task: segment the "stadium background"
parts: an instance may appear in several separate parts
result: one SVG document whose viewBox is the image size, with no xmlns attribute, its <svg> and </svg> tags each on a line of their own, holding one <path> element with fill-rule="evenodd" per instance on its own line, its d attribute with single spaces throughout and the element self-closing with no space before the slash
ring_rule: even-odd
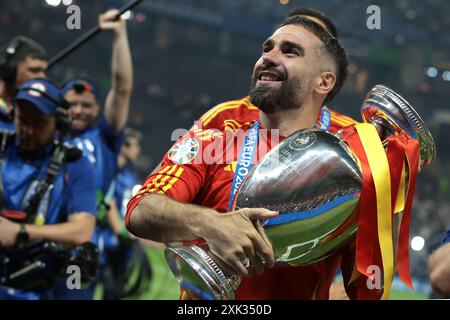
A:
<svg viewBox="0 0 450 320">
<path fill-rule="evenodd" d="M 450 2 L 443 0 L 419 0 L 371 1 L 341 0 L 326 1 L 264 0 L 146 0 L 129 14 L 128 30 L 134 65 L 134 84 L 129 125 L 143 131 L 142 154 L 137 169 L 141 182 L 172 143 L 170 139 L 173 129 L 190 127 L 192 122 L 216 103 L 242 97 L 247 94 L 253 65 L 260 53 L 261 44 L 291 8 L 301 5 L 310 6 L 325 12 L 336 25 L 341 39 L 348 51 L 351 61 L 349 78 L 339 96 L 330 104 L 333 108 L 358 120 L 361 102 L 372 86 L 381 83 L 391 87 L 409 100 L 429 125 L 437 145 L 438 160 L 419 174 L 411 228 L 411 264 L 416 292 L 410 290 L 395 280 L 392 298 L 425 298 L 433 296 L 428 282 L 427 259 L 438 244 L 450 221 L 450 203 L 449 166 L 450 148 L 445 147 L 450 138 Z M 84 33 L 96 23 L 98 14 L 112 7 L 120 7 L 126 2 L 121 0 L 32 0 L 0 0 L 0 43 L 20 34 L 33 38 L 45 47 L 50 57 Z M 49 75 L 57 81 L 63 81 L 76 74 L 90 75 L 101 87 L 103 101 L 110 84 L 110 60 L 111 44 L 109 35 L 101 34 L 53 68 Z M 154 271 L 154 280 L 147 294 L 139 298 L 156 299 L 178 299 L 178 287 L 168 270 L 160 249 L 147 249 Z M 69 3 L 78 5 L 81 10 L 81 30 L 67 30 L 66 21 L 70 14 L 65 13 Z M 374 4 L 381 8 L 381 30 L 370 30 L 366 27 L 367 7 Z"/>
</svg>

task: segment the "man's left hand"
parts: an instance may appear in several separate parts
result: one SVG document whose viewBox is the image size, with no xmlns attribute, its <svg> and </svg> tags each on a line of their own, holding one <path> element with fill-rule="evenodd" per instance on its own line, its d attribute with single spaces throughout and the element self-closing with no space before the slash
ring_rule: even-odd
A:
<svg viewBox="0 0 450 320">
<path fill-rule="evenodd" d="M 112 10 L 109 10 L 103 14 L 99 15 L 99 25 L 102 30 L 111 30 L 116 34 L 118 34 L 124 31 L 126 27 L 126 22 L 123 18 L 116 19 L 117 15 L 119 14 L 119 10 L 115 9 L 110 9 Z"/>
<path fill-rule="evenodd" d="M 20 225 L 17 223 L 12 222 L 7 219 L 3 218 L 0 218 L 0 247 L 10 247 L 14 245 L 16 241 L 17 235 L 18 234 L 20 229 Z"/>
</svg>

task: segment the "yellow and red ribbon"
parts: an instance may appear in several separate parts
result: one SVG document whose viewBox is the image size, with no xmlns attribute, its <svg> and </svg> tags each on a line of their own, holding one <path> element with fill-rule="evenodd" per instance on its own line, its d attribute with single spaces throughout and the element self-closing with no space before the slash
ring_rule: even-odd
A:
<svg viewBox="0 0 450 320">
<path fill-rule="evenodd" d="M 369 267 L 374 265 L 382 267 L 384 278 L 383 299 L 389 298 L 391 286 L 395 271 L 394 256 L 395 249 L 393 244 L 392 233 L 393 229 L 392 222 L 393 215 L 403 212 L 403 217 L 400 227 L 397 255 L 397 262 L 400 279 L 412 288 L 409 266 L 409 227 L 415 182 L 418 171 L 419 151 L 419 146 L 417 141 L 404 136 L 393 136 L 386 139 L 387 147 L 386 152 L 374 126 L 368 123 L 363 123 L 347 128 L 344 137 L 358 158 L 361 166 L 363 181 L 359 215 L 359 222 L 357 238 L 356 263 L 356 270 L 370 278 L 372 275 Z M 408 184 L 406 180 L 406 172 L 409 174 Z M 407 189 L 406 201 L 404 195 Z"/>
</svg>

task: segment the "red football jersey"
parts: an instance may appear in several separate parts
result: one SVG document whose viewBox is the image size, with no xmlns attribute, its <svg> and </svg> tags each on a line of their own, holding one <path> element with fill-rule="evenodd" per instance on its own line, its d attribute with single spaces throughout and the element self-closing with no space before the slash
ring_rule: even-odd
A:
<svg viewBox="0 0 450 320">
<path fill-rule="evenodd" d="M 240 127 L 245 123 L 259 119 L 259 109 L 250 103 L 249 96 L 242 99 L 230 101 L 217 105 L 201 116 L 199 120 L 195 122 L 194 128 L 200 128 L 205 130 L 210 129 L 217 129 L 221 131 L 228 129 L 236 129 Z M 324 106 L 321 113 L 326 116 L 322 117 L 318 116 L 324 121 L 329 121 L 329 125 L 322 123 L 322 127 L 328 127 L 328 132 L 335 133 L 341 128 L 358 122 L 349 117 L 343 115 L 325 106 Z"/>
<path fill-rule="evenodd" d="M 253 122 L 245 124 L 237 130 L 218 133 L 218 131 L 194 129 L 189 132 L 173 146 L 165 156 L 160 168 L 149 176 L 140 191 L 129 201 L 126 219 L 127 227 L 133 210 L 146 193 L 157 193 L 164 194 L 177 201 L 196 204 L 212 208 L 222 213 L 226 213 L 233 179 L 240 148 L 243 142 L 242 133 L 247 131 Z M 346 248 L 347 255 L 339 253 L 331 256 L 317 263 L 303 267 L 279 266 L 266 270 L 262 275 L 244 279 L 236 293 L 236 299 L 328 299 L 330 286 L 341 264 L 344 275 L 344 279 L 348 282 L 353 271 L 352 249 Z M 255 162 L 259 159 L 278 142 L 266 130 L 267 136 L 261 133 L 258 145 Z M 356 290 L 348 291 L 350 297 L 372 298 L 369 294 L 363 295 L 358 292 L 360 288 L 364 289 L 365 282 L 353 282 L 353 288 L 357 285 Z"/>
</svg>

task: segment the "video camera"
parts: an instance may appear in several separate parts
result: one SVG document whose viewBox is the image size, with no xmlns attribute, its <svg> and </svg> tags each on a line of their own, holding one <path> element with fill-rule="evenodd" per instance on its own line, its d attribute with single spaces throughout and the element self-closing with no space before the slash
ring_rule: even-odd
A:
<svg viewBox="0 0 450 320">
<path fill-rule="evenodd" d="M 65 244 L 45 240 L 38 242 L 29 244 L 21 248 L 5 249 L 0 249 L 0 285 L 17 289 L 37 292 L 46 290 L 52 287 L 58 278 L 68 275 L 67 271 L 69 267 L 74 265 L 79 267 L 80 271 L 80 281 L 83 286 L 87 286 L 95 279 L 98 267 L 98 248 L 92 243 L 88 242 L 77 246 L 74 250 L 70 250 Z"/>
</svg>

